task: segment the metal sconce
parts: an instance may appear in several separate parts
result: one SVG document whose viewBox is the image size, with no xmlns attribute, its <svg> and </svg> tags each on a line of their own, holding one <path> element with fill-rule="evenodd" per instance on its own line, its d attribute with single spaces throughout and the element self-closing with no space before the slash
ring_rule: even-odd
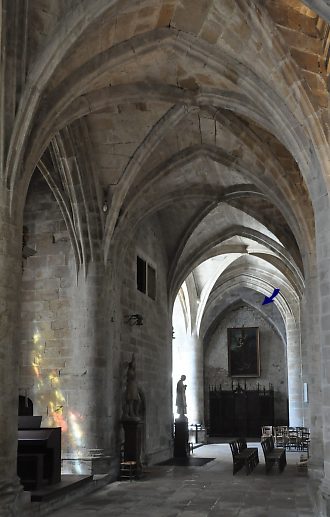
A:
<svg viewBox="0 0 330 517">
<path fill-rule="evenodd" d="M 128 316 L 128 321 L 132 327 L 133 325 L 142 326 L 143 324 L 143 316 L 140 314 L 133 314 Z"/>
</svg>

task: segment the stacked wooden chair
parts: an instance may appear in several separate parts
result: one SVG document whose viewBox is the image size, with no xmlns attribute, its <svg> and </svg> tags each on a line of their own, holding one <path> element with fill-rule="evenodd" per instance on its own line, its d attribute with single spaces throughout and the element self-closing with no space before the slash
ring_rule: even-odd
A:
<svg viewBox="0 0 330 517">
<path fill-rule="evenodd" d="M 298 433 L 298 447 L 299 451 L 308 453 L 307 454 L 307 458 L 309 458 L 310 435 L 310 430 L 306 427 L 299 427 L 298 429 L 297 427 Z"/>
<path fill-rule="evenodd" d="M 274 436 L 275 446 L 278 447 L 286 447 L 288 441 L 287 437 L 288 433 L 288 427 L 286 426 L 277 426 L 273 428 L 274 432 Z"/>
<path fill-rule="evenodd" d="M 296 427 L 278 426 L 273 428 L 274 435 L 275 447 L 284 447 L 290 451 L 298 451 L 307 452 L 307 457 L 309 454 L 310 432 L 308 428 L 304 427 Z"/>
<path fill-rule="evenodd" d="M 261 427 L 261 440 L 263 440 L 268 437 L 273 435 L 273 426 L 269 425 L 266 425 Z"/>
</svg>

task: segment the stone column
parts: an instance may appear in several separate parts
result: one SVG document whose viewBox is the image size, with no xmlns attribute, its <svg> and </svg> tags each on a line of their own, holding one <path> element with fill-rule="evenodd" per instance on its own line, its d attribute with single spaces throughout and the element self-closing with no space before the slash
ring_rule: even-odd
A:
<svg viewBox="0 0 330 517">
<path fill-rule="evenodd" d="M 315 203 L 314 210 L 315 210 L 317 261 L 317 274 L 319 293 L 320 336 L 321 354 L 321 378 L 319 384 L 318 396 L 320 405 L 322 407 L 323 425 L 324 475 L 320 492 L 321 499 L 322 515 L 330 516 L 330 238 L 329 234 L 330 222 L 330 211 L 328 195 L 322 195 Z M 314 422 L 312 422 L 312 440 L 313 438 L 313 428 Z M 318 422 L 318 426 L 322 423 Z"/>
<path fill-rule="evenodd" d="M 323 469 L 323 457 L 324 453 L 323 446 L 322 423 L 321 375 L 320 346 L 319 317 L 319 301 L 315 261 L 315 260 L 307 277 L 306 273 L 305 292 L 301 304 L 302 338 L 302 357 L 303 361 L 302 382 L 307 384 L 307 400 L 303 400 L 304 416 L 304 426 L 310 428 L 312 433 L 311 436 L 309 470 L 318 475 Z"/>
<path fill-rule="evenodd" d="M 302 426 L 303 422 L 302 386 L 302 379 L 301 375 L 302 371 L 301 345 L 300 340 L 300 332 L 295 321 L 293 316 L 288 316 L 286 320 L 287 338 L 287 353 L 288 375 L 288 386 L 289 408 L 289 426 Z"/>
<path fill-rule="evenodd" d="M 104 325 L 104 309 L 106 304 L 102 302 L 103 290 L 103 266 L 93 263 L 88 266 L 87 277 L 82 270 L 78 275 L 77 284 L 72 293 L 72 363 L 67 374 L 72 377 L 71 383 L 67 385 L 68 401 L 68 428 L 71 438 L 71 456 L 76 459 L 72 462 L 74 473 L 90 473 L 94 453 L 100 460 L 100 456 L 104 455 L 104 432 L 106 417 L 106 400 L 105 379 L 106 369 Z"/>
<path fill-rule="evenodd" d="M 192 344 L 194 363 L 194 374 L 195 372 L 194 379 L 193 392 L 194 400 L 195 414 L 191 416 L 191 423 L 204 423 L 204 363 L 203 348 L 203 344 L 197 335 L 195 330 L 192 336 Z"/>
<path fill-rule="evenodd" d="M 0 438 L 0 499 L 1 517 L 20 515 L 20 507 L 23 497 L 22 488 L 16 473 L 17 443 L 18 386 L 18 359 L 19 353 L 15 331 L 17 327 L 19 291 L 22 269 L 22 242 L 21 227 L 11 222 L 8 214 L 8 210 L 1 198 L 3 191 L 0 195 L 0 351 Z"/>
</svg>

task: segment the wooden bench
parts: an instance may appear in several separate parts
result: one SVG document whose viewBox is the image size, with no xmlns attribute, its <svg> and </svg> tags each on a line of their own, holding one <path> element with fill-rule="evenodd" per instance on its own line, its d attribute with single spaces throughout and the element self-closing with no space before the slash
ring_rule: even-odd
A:
<svg viewBox="0 0 330 517">
<path fill-rule="evenodd" d="M 286 452 L 285 448 L 274 448 L 274 440 L 273 435 L 264 439 L 261 443 L 265 459 L 266 472 L 267 474 L 272 467 L 276 462 L 281 473 L 286 465 Z"/>
<path fill-rule="evenodd" d="M 258 448 L 253 448 L 247 447 L 247 444 L 245 438 L 238 438 L 240 439 L 233 440 L 229 442 L 232 454 L 233 460 L 233 475 L 244 466 L 246 470 L 246 474 L 249 474 L 259 462 L 258 452 Z"/>
</svg>

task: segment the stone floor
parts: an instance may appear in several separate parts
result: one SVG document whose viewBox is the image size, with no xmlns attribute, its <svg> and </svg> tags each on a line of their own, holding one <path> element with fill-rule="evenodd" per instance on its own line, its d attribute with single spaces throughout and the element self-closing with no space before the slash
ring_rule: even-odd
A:
<svg viewBox="0 0 330 517">
<path fill-rule="evenodd" d="M 251 474 L 247 476 L 243 468 L 233 477 L 231 454 L 228 444 L 211 444 L 195 449 L 193 457 L 210 457 L 216 459 L 200 467 L 164 466 L 147 467 L 141 480 L 116 482 L 109 485 L 52 514 L 52 517 L 177 517 L 316 517 L 310 494 L 311 481 L 306 473 L 299 473 L 296 464 L 299 458 L 299 452 L 287 452 L 288 464 L 284 472 L 279 474 L 275 467 L 266 475 L 262 451 L 259 444 L 259 464 Z"/>
</svg>

